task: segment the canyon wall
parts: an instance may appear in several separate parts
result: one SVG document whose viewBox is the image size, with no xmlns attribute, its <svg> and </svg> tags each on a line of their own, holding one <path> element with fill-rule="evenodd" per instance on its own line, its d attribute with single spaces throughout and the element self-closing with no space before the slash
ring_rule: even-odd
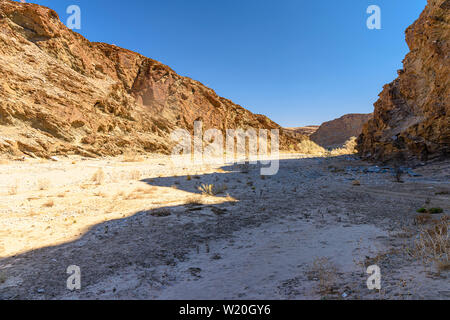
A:
<svg viewBox="0 0 450 320">
<path fill-rule="evenodd" d="M 170 140 L 170 134 L 174 129 L 181 128 L 192 131 L 195 120 L 203 120 L 204 129 L 215 128 L 222 130 L 233 128 L 280 129 L 280 149 L 294 149 L 301 138 L 293 135 L 263 115 L 256 115 L 227 99 L 220 97 L 211 89 L 194 80 L 179 75 L 166 65 L 131 51 L 112 45 L 91 42 L 66 27 L 53 10 L 34 4 L 26 4 L 5 0 L 0 1 L 0 152 L 16 156 L 26 154 L 30 156 L 45 157 L 61 154 L 76 154 L 95 157 L 120 155 L 126 151 L 170 153 L 175 143 Z"/>
<path fill-rule="evenodd" d="M 392 161 L 413 162 L 448 158 L 450 149 L 450 82 L 450 0 L 428 0 L 428 4 L 418 20 L 406 30 L 406 41 L 410 50 L 403 62 L 403 69 L 398 71 L 398 78 L 384 87 L 379 99 L 375 104 L 374 118 L 365 125 L 362 133 L 358 139 L 357 149 L 363 158 L 386 162 Z"/>
</svg>

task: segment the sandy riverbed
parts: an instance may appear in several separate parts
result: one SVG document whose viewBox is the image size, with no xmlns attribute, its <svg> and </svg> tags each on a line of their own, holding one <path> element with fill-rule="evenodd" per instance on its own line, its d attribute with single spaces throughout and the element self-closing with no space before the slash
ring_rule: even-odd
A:
<svg viewBox="0 0 450 320">
<path fill-rule="evenodd" d="M 347 172 L 344 168 L 371 165 L 348 157 L 330 158 L 310 158 L 298 155 L 283 155 L 278 175 L 262 178 L 258 166 L 222 165 L 208 166 L 174 165 L 168 157 L 157 155 L 127 162 L 117 158 L 96 160 L 76 158 L 63 158 L 58 161 L 3 161 L 0 167 L 0 299 L 99 299 L 366 299 L 450 298 L 449 270 L 440 271 L 433 265 L 426 265 L 408 253 L 423 225 L 417 223 L 417 209 L 424 206 L 444 208 L 444 214 L 433 216 L 429 222 L 440 220 L 450 209 L 449 187 L 450 167 L 449 163 L 439 163 L 416 169 L 420 177 L 403 176 L 404 183 L 397 183 L 390 173 Z M 366 285 L 366 266 L 379 264 L 382 274 L 382 291 L 369 291 Z M 74 293 L 66 289 L 66 270 L 69 265 L 81 266 L 82 289 Z M 203 184 L 222 189 L 218 195 L 204 195 L 197 188 Z"/>
</svg>

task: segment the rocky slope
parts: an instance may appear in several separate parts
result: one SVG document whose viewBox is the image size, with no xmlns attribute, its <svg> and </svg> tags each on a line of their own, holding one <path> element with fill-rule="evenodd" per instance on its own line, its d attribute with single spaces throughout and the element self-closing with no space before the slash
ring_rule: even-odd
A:
<svg viewBox="0 0 450 320">
<path fill-rule="evenodd" d="M 372 118 L 372 114 L 349 114 L 322 124 L 310 137 L 311 140 L 323 147 L 327 148 L 340 147 L 352 137 L 356 137 L 361 134 L 363 125 Z"/>
<path fill-rule="evenodd" d="M 404 61 L 404 68 L 398 71 L 399 77 L 391 83 L 385 86 L 375 106 L 374 119 L 368 122 L 358 140 L 358 150 L 363 157 L 381 161 L 424 161 L 441 158 L 448 158 L 450 149 L 450 75 L 450 0 L 428 0 L 428 4 L 418 20 L 406 30 L 406 40 L 410 50 Z"/>
<path fill-rule="evenodd" d="M 169 137 L 174 128 L 192 129 L 195 120 L 203 120 L 205 129 L 251 128 L 280 129 L 281 149 L 295 148 L 299 139 L 266 117 L 254 114 L 226 99 L 218 96 L 213 90 L 192 79 L 180 76 L 167 66 L 131 51 L 103 43 L 92 43 L 64 26 L 53 10 L 34 4 L 24 4 L 7 0 L 0 0 L 0 106 L 0 153 L 46 157 L 59 154 L 79 154 L 87 156 L 119 155 L 126 151 L 170 153 L 173 145 Z"/>
<path fill-rule="evenodd" d="M 300 127 L 296 127 L 286 128 L 285 129 L 293 131 L 294 133 L 306 136 L 309 136 L 316 132 L 320 126 L 315 125 L 311 125 L 311 126 Z"/>
</svg>

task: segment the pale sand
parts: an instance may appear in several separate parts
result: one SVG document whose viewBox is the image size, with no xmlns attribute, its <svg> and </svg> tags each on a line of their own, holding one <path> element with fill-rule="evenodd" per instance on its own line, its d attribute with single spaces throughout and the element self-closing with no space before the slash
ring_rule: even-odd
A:
<svg viewBox="0 0 450 320">
<path fill-rule="evenodd" d="M 324 298 L 368 299 L 450 298 L 449 271 L 438 273 L 432 266 L 426 269 L 420 262 L 407 256 L 403 247 L 411 246 L 420 226 L 414 225 L 415 210 L 428 201 L 449 213 L 449 164 L 437 164 L 415 170 L 424 176 L 416 178 L 406 176 L 404 185 L 394 182 L 390 174 L 344 173 L 342 168 L 369 164 L 342 158 L 306 158 L 292 154 L 282 156 L 280 173 L 262 180 L 258 166 L 251 166 L 247 173 L 243 166 L 213 166 L 173 165 L 169 157 L 155 155 L 137 162 L 124 162 L 119 159 L 84 160 L 80 158 L 63 158 L 56 162 L 33 160 L 0 163 L 0 299 L 73 299 L 80 298 L 97 299 L 317 299 Z M 321 292 L 317 273 L 312 266 L 320 258 L 326 258 L 336 271 L 328 292 Z M 369 291 L 365 285 L 367 261 L 375 260 L 381 266 L 383 286 L 381 292 Z M 82 290 L 70 293 L 66 287 L 66 268 L 70 265 L 80 265 L 82 274 Z M 225 193 L 215 196 L 204 196 L 197 188 L 202 184 L 226 185 Z M 153 216 L 154 209 L 168 210 L 169 216 Z M 352 179 L 360 180 L 362 186 L 352 186 Z M 104 174 L 92 179 L 100 167 Z"/>
</svg>

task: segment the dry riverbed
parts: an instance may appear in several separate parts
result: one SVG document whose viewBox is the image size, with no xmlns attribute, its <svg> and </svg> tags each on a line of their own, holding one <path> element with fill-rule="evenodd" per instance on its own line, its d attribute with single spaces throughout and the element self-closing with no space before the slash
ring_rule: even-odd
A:
<svg viewBox="0 0 450 320">
<path fill-rule="evenodd" d="M 312 158 L 291 154 L 283 155 L 278 175 L 262 177 L 258 165 L 216 165 L 212 166 L 174 165 L 169 157 L 86 159 L 73 157 L 48 161 L 29 159 L 22 161 L 2 161 L 0 165 L 0 299 L 411 299 L 450 299 L 450 274 L 444 255 L 432 257 L 425 247 L 418 246 L 421 231 L 448 225 L 447 215 L 450 211 L 450 164 L 441 162 L 414 169 L 415 175 L 403 174 L 400 184 L 389 171 L 365 172 L 356 168 L 372 168 L 370 164 L 345 156 L 333 158 Z M 67 268 L 70 264 L 81 268 L 82 289 L 72 292 L 66 288 Z M 379 265 L 382 277 L 382 290 L 368 290 L 366 268 L 371 265 Z M 443 213 L 432 214 L 415 212 L 421 208 L 441 208 Z M 444 245 L 448 245 L 448 233 L 446 228 L 440 239 Z M 213 191 L 210 195 L 198 189 L 203 185 L 206 192 L 210 185 Z M 425 257 L 434 259 L 423 263 Z"/>
</svg>

